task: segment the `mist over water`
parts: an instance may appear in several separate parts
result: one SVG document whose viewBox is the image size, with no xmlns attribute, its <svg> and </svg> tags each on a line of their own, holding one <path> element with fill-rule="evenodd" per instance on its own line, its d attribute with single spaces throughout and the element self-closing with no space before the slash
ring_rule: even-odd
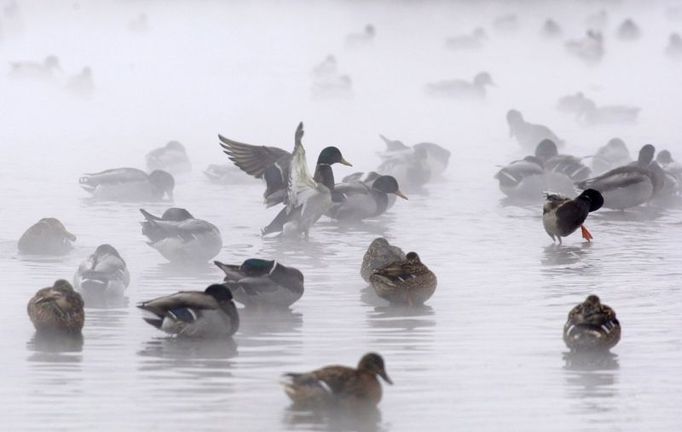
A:
<svg viewBox="0 0 682 432">
<path fill-rule="evenodd" d="M 510 108 L 521 110 L 528 121 L 547 125 L 565 142 L 560 152 L 587 157 L 613 137 L 623 138 L 633 155 L 647 142 L 680 156 L 679 112 L 682 99 L 682 64 L 664 55 L 670 33 L 682 31 L 675 2 L 412 2 L 408 1 L 332 2 L 103 1 L 99 2 L 24 1 L 14 16 L 0 15 L 0 145 L 4 163 L 0 171 L 0 263 L 4 284 L 4 338 L 0 338 L 3 426 L 9 430 L 140 430 L 178 428 L 197 430 L 543 430 L 679 430 L 682 346 L 680 342 L 680 210 L 645 206 L 623 213 L 600 209 L 586 221 L 595 239 L 587 244 L 576 233 L 556 248 L 543 230 L 540 205 L 507 206 L 493 176 L 502 166 L 527 154 L 510 136 L 505 116 Z M 173 203 L 221 229 L 224 245 L 217 259 L 234 264 L 251 257 L 274 258 L 305 273 L 305 294 L 287 313 L 242 314 L 242 325 L 232 342 L 197 342 L 171 339 L 143 322 L 135 303 L 181 290 L 201 290 L 224 277 L 211 263 L 184 269 L 165 261 L 141 236 L 139 207 L 160 215 L 171 203 L 92 202 L 77 183 L 82 174 L 118 167 L 145 168 L 144 154 L 174 139 L 186 146 L 194 171 L 177 177 Z M 407 143 L 435 142 L 453 152 L 445 176 L 377 218 L 358 225 L 340 225 L 324 216 L 311 230 L 310 241 L 263 239 L 259 234 L 280 209 L 262 206 L 263 184 L 238 171 L 232 185 L 211 184 L 201 172 L 210 164 L 231 164 L 218 145 L 217 133 L 241 142 L 292 149 L 295 127 L 302 120 L 305 126 L 304 142 L 310 167 L 324 146 L 338 146 L 353 167 L 334 165 L 337 181 L 349 173 L 377 169 L 384 146 L 378 134 Z M 102 243 L 114 244 L 128 264 L 132 281 L 123 304 L 87 308 L 83 339 L 45 340 L 37 336 L 24 310 L 31 295 L 60 278 L 71 280 L 79 264 Z M 378 411 L 355 419 L 294 411 L 277 382 L 281 373 L 305 371 L 331 364 L 353 365 L 368 351 L 380 352 L 396 385 L 386 386 Z M 424 308 L 407 311 L 388 307 L 359 276 L 360 264 L 368 244 L 379 235 L 407 250 L 415 250 L 438 277 L 438 288 Z M 592 292 L 617 311 L 624 336 L 611 355 L 588 363 L 569 358 L 560 334 L 568 311 Z M 74 251 L 62 258 L 19 256 L 15 244 L 27 227 L 44 217 L 58 217 L 77 238 Z M 559 98 L 580 91 L 602 105 L 630 105 L 642 108 L 636 124 L 586 127 L 555 108 Z M 439 80 L 471 79 L 480 71 L 488 72 L 495 83 L 480 102 L 428 97 L 425 85 Z M 605 56 L 595 65 L 568 54 L 563 42 L 584 37 L 589 17 L 607 11 L 603 32 Z M 325 98 L 314 93 L 313 68 L 330 55 L 335 55 L 340 73 L 351 77 L 352 91 Z M 10 78 L 10 61 L 42 61 L 47 55 L 58 55 L 62 70 L 52 81 Z M 488 34 L 480 50 L 447 50 L 445 39 L 469 33 L 482 26 Z M 69 78 L 90 66 L 95 90 L 88 98 L 64 90 Z M 642 28 L 642 38 L 627 42 L 616 38 L 616 27 L 629 16 Z M 345 38 L 371 23 L 377 30 L 372 43 L 349 48 Z M 560 24 L 563 35 L 554 39 L 543 38 L 539 32 L 548 17 Z M 518 17 L 516 29 L 496 29 L 495 20 L 510 13 Z M 145 13 L 147 29 L 128 28 Z"/>
</svg>

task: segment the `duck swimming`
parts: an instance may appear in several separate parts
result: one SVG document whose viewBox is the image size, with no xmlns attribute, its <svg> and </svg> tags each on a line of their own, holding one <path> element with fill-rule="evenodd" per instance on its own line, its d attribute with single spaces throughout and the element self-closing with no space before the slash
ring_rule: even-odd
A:
<svg viewBox="0 0 682 432">
<path fill-rule="evenodd" d="M 375 270 L 397 262 L 404 261 L 406 258 L 405 253 L 399 247 L 392 245 L 384 237 L 379 237 L 372 241 L 363 257 L 360 273 L 362 278 L 367 282 L 369 282 L 371 276 Z"/>
<path fill-rule="evenodd" d="M 598 106 L 593 100 L 586 97 L 581 91 L 574 95 L 564 96 L 559 101 L 558 108 L 563 111 L 574 114 L 579 122 L 586 125 L 591 126 L 615 124 L 631 124 L 636 122 L 639 114 L 640 108 L 632 106 L 616 105 Z"/>
<path fill-rule="evenodd" d="M 182 337 L 205 338 L 231 337 L 239 329 L 239 316 L 230 291 L 225 285 L 214 284 L 209 286 L 203 291 L 183 291 L 140 303 L 137 307 L 151 315 L 143 318 L 147 323 L 169 334 Z"/>
<path fill-rule="evenodd" d="M 10 78 L 49 81 L 56 78 L 55 73 L 61 72 L 61 68 L 58 56 L 50 55 L 45 58 L 43 62 L 23 61 L 25 62 L 11 62 L 9 74 Z"/>
<path fill-rule="evenodd" d="M 35 328 L 39 332 L 48 332 L 52 331 L 76 334 L 80 333 L 83 327 L 85 319 L 84 308 L 84 303 L 81 297 L 66 280 L 59 279 L 50 287 L 40 289 L 30 300 L 27 307 L 29 317 Z"/>
<path fill-rule="evenodd" d="M 103 244 L 98 246 L 94 253 L 81 263 L 77 271 L 74 276 L 74 286 L 76 290 L 82 293 L 86 301 L 90 298 L 97 299 L 122 297 L 130 282 L 130 275 L 125 262 L 116 249 L 112 246 L 108 244 Z"/>
<path fill-rule="evenodd" d="M 508 111 L 506 118 L 510 129 L 510 137 L 515 138 L 520 146 L 526 149 L 534 149 L 543 139 L 548 139 L 557 144 L 563 143 L 549 128 L 543 125 L 526 122 L 520 111 L 512 109 Z"/>
<path fill-rule="evenodd" d="M 73 248 L 72 242 L 76 241 L 76 237 L 66 229 L 64 225 L 56 218 L 43 218 L 29 228 L 20 238 L 18 242 L 18 251 L 23 254 L 48 255 L 63 255 L 71 251 Z"/>
<path fill-rule="evenodd" d="M 459 99 L 484 99 L 486 95 L 486 86 L 490 86 L 494 85 L 491 76 L 486 72 L 480 72 L 475 76 L 471 82 L 464 80 L 447 80 L 430 83 L 426 85 L 425 89 L 427 94 L 437 96 L 441 96 Z"/>
<path fill-rule="evenodd" d="M 621 23 L 617 30 L 617 34 L 618 38 L 625 41 L 629 41 L 639 39 L 641 35 L 641 31 L 639 27 L 632 19 L 628 18 Z"/>
<path fill-rule="evenodd" d="M 566 48 L 569 53 L 578 57 L 589 64 L 594 64 L 600 62 L 604 55 L 604 45 L 602 33 L 594 30 L 588 30 L 584 39 L 576 39 L 567 41 L 565 45 Z"/>
<path fill-rule="evenodd" d="M 561 237 L 566 237 L 580 228 L 582 233 L 583 238 L 589 242 L 593 239 L 591 234 L 583 224 L 589 213 L 598 210 L 603 205 L 604 201 L 602 196 L 598 191 L 591 189 L 587 189 L 574 199 L 571 199 L 561 195 L 550 193 L 546 193 L 546 201 L 543 207 L 543 225 L 548 235 L 556 242 L 557 238 L 560 245 L 562 242 Z"/>
<path fill-rule="evenodd" d="M 374 407 L 379 403 L 382 397 L 382 388 L 377 376 L 381 377 L 387 384 L 393 384 L 386 372 L 384 361 L 380 355 L 375 353 L 368 353 L 363 356 L 355 369 L 343 366 L 329 366 L 306 373 L 288 373 L 283 376 L 282 384 L 287 395 L 296 405 L 311 407 L 323 407 L 336 406 L 348 408 Z"/>
<path fill-rule="evenodd" d="M 487 37 L 484 28 L 478 27 L 469 34 L 465 34 L 452 37 L 446 39 L 445 44 L 446 47 L 451 50 L 473 50 L 482 48 Z"/>
<path fill-rule="evenodd" d="M 541 30 L 542 35 L 548 38 L 554 38 L 562 36 L 562 29 L 556 21 L 552 19 L 547 19 L 544 23 Z"/>
<path fill-rule="evenodd" d="M 335 185 L 335 192 L 343 194 L 344 199 L 339 202 L 334 202 L 327 213 L 331 218 L 341 220 L 359 220 L 376 217 L 384 213 L 390 207 L 389 194 L 399 197 L 403 199 L 409 199 L 400 190 L 397 180 L 391 176 L 383 176 L 381 175 L 369 182 L 364 182 L 358 181 L 339 184 Z"/>
<path fill-rule="evenodd" d="M 92 194 L 93 198 L 102 200 L 123 201 L 152 201 L 160 200 L 167 196 L 169 200 L 173 200 L 173 192 L 175 181 L 172 175 L 162 170 L 155 170 L 148 175 L 144 171 L 134 168 L 117 168 L 103 171 L 98 173 L 86 174 L 78 180 L 83 189 Z"/>
<path fill-rule="evenodd" d="M 67 91 L 76 96 L 85 97 L 91 97 L 95 90 L 93 79 L 92 69 L 89 67 L 84 67 L 80 73 L 69 78 L 65 88 Z"/>
<path fill-rule="evenodd" d="M 597 152 L 592 159 L 592 169 L 596 174 L 600 174 L 618 167 L 630 164 L 632 161 L 629 151 L 624 141 L 619 138 L 613 138 L 607 142 L 607 144 L 599 148 Z"/>
<path fill-rule="evenodd" d="M 378 296 L 388 301 L 392 304 L 397 304 L 411 306 L 420 306 L 434 294 L 437 284 L 437 279 L 434 273 L 425 265 L 421 261 L 417 253 L 409 252 L 404 260 L 392 263 L 375 270 L 370 277 L 370 282 Z"/>
<path fill-rule="evenodd" d="M 574 307 L 569 313 L 563 332 L 563 339 L 570 351 L 607 351 L 619 342 L 621 335 L 621 327 L 614 310 L 608 306 L 601 303 L 599 297 L 595 295 L 589 295 L 584 302 Z"/>
<path fill-rule="evenodd" d="M 219 261 L 214 261 L 215 265 L 225 272 L 225 285 L 229 288 L 237 302 L 244 304 L 247 308 L 260 306 L 281 307 L 287 308 L 300 299 L 304 291 L 304 276 L 300 271 L 292 267 L 285 266 L 276 261 L 251 258 L 246 260 L 240 265 L 225 264 Z"/>
<path fill-rule="evenodd" d="M 190 212 L 182 208 L 169 208 L 159 217 L 151 214 L 143 209 L 139 210 L 146 219 L 142 224 L 142 232 L 149 240 L 148 245 L 159 251 L 169 262 L 188 263 L 204 263 L 214 258 L 220 252 L 223 243 L 220 231 L 216 226 L 204 220 L 194 218 Z"/>
<path fill-rule="evenodd" d="M 185 148 L 179 141 L 170 141 L 163 147 L 157 148 L 149 152 L 145 157 L 148 170 L 152 171 L 157 170 L 162 170 L 174 174 L 180 174 L 190 172 L 192 167 Z"/>
<path fill-rule="evenodd" d="M 347 36 L 345 42 L 347 47 L 351 48 L 355 48 L 371 44 L 374 39 L 376 35 L 375 27 L 371 24 L 367 24 L 361 33 L 352 33 Z"/>
</svg>

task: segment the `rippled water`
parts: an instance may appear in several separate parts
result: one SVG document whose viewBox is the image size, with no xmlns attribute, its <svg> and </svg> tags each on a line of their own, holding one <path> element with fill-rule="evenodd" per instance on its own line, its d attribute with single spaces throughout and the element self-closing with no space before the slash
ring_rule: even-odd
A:
<svg viewBox="0 0 682 432">
<path fill-rule="evenodd" d="M 611 7 L 611 28 L 631 12 L 641 17 L 646 37 L 628 50 L 614 40 L 603 64 L 590 68 L 567 56 L 560 44 L 538 40 L 537 30 L 546 16 L 554 15 L 578 36 L 583 18 L 602 7 L 587 3 L 570 8 L 560 3 L 522 6 L 394 2 L 351 3 L 113 3 L 100 6 L 38 3 L 23 7 L 24 34 L 4 38 L 0 58 L 23 59 L 58 53 L 68 71 L 92 64 L 98 93 L 89 102 L 72 99 L 53 86 L 2 80 L 0 143 L 4 162 L 0 175 L 0 264 L 4 285 L 0 369 L 4 428 L 45 430 L 203 429 L 238 430 L 676 430 L 680 428 L 681 294 L 680 210 L 638 209 L 624 213 L 598 211 L 587 222 L 596 240 L 589 245 L 575 235 L 556 248 L 542 229 L 540 208 L 506 206 L 492 177 L 498 166 L 522 155 L 508 136 L 503 114 L 511 107 L 521 107 L 532 120 L 550 123 L 574 154 L 587 155 L 616 134 L 634 149 L 648 141 L 680 153 L 677 119 L 681 89 L 680 67 L 661 57 L 667 32 L 680 25 L 663 19 L 664 3 L 645 10 L 631 4 Z M 210 263 L 200 268 L 175 268 L 143 242 L 138 207 L 160 213 L 168 204 L 91 203 L 77 185 L 79 174 L 117 166 L 144 166 L 144 152 L 177 138 L 188 146 L 195 172 L 178 178 L 174 204 L 216 224 L 223 232 L 222 262 L 239 262 L 248 257 L 274 257 L 305 272 L 305 294 L 290 312 L 257 316 L 242 313 L 242 326 L 232 342 L 197 342 L 169 339 L 143 322 L 135 302 L 180 290 L 201 289 L 222 276 Z M 410 142 L 433 140 L 454 151 L 445 179 L 398 204 L 382 218 L 348 228 L 323 219 L 312 231 L 309 242 L 260 238 L 259 231 L 276 213 L 261 206 L 262 185 L 243 176 L 243 183 L 223 187 L 208 183 L 200 172 L 207 164 L 226 162 L 216 143 L 217 132 L 246 142 L 290 148 L 296 122 L 304 120 L 309 160 L 325 145 L 338 145 L 359 170 L 376 167 L 380 132 Z M 59 278 L 71 278 L 79 262 L 105 241 L 117 247 L 132 271 L 127 304 L 87 309 L 83 339 L 44 340 L 36 336 L 24 308 L 35 291 Z M 333 363 L 352 365 L 369 350 L 382 353 L 395 386 L 386 386 L 378 412 L 357 419 L 293 411 L 277 382 L 282 372 L 306 370 Z M 407 250 L 416 250 L 439 277 L 438 290 L 423 309 L 409 311 L 387 308 L 358 276 L 361 258 L 370 240 L 383 235 Z M 588 362 L 568 357 L 560 335 L 568 310 L 592 292 L 617 310 L 624 336 L 611 356 Z M 583 129 L 553 110 L 555 98 L 588 87 L 606 102 L 641 104 L 642 119 L 636 127 Z M 18 256 L 15 242 L 28 226 L 44 216 L 59 217 L 78 238 L 74 252 L 56 260 Z M 498 84 L 485 103 L 465 105 L 422 97 L 421 87 L 427 80 L 471 76 L 480 69 L 489 70 Z M 355 82 L 352 100 L 311 101 L 309 70 L 332 51 Z M 483 52 L 457 55 L 443 51 L 443 39 L 485 24 L 506 11 L 520 12 L 522 30 L 510 36 L 490 31 L 490 43 Z M 361 29 L 365 22 L 375 22 L 379 35 L 373 48 L 357 51 L 343 50 L 343 35 Z M 128 34 L 124 24 L 143 10 L 151 17 L 148 34 Z M 354 172 L 340 166 L 337 177 Z"/>
</svg>

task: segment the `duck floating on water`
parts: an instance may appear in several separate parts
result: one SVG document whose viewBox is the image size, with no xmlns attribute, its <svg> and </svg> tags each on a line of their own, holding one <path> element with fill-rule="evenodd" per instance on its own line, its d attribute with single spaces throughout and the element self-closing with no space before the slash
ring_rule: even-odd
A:
<svg viewBox="0 0 682 432">
<path fill-rule="evenodd" d="M 510 137 L 515 138 L 520 146 L 526 149 L 533 149 L 543 140 L 547 138 L 558 145 L 563 143 L 552 130 L 543 125 L 530 123 L 526 121 L 520 111 L 513 109 L 508 111 L 506 116 L 510 131 Z"/>
<path fill-rule="evenodd" d="M 343 199 L 338 202 L 334 202 L 326 214 L 335 220 L 356 221 L 364 219 L 377 217 L 384 213 L 390 206 L 389 194 L 399 197 L 406 200 L 409 198 L 400 191 L 398 181 L 393 176 L 379 175 L 370 182 L 363 182 L 359 181 L 349 182 L 345 182 L 335 185 L 334 191 L 343 195 Z"/>
<path fill-rule="evenodd" d="M 18 251 L 23 254 L 46 255 L 65 255 L 73 249 L 73 242 L 76 241 L 76 236 L 69 232 L 65 227 L 62 222 L 55 218 L 43 218 L 27 229 L 18 241 Z"/>
<path fill-rule="evenodd" d="M 599 148 L 597 152 L 592 158 L 592 169 L 594 173 L 601 174 L 612 169 L 630 164 L 632 160 L 630 153 L 625 143 L 622 139 L 616 137 L 611 139 L 603 146 Z"/>
<path fill-rule="evenodd" d="M 95 87 L 93 79 L 92 68 L 85 66 L 80 73 L 70 77 L 65 87 L 67 91 L 76 96 L 87 98 L 93 95 L 95 90 Z"/>
<path fill-rule="evenodd" d="M 478 27 L 469 34 L 465 34 L 447 38 L 444 45 L 451 50 L 473 50 L 482 48 L 487 37 L 485 31 L 482 27 Z"/>
<path fill-rule="evenodd" d="M 564 96 L 559 100 L 558 107 L 561 111 L 567 112 L 575 115 L 578 122 L 590 126 L 617 124 L 631 124 L 636 123 L 639 114 L 640 108 L 632 106 L 620 105 L 613 105 L 599 106 L 591 99 L 586 97 L 581 91 L 574 95 Z"/>
<path fill-rule="evenodd" d="M 370 282 L 378 296 L 388 301 L 392 304 L 412 306 L 420 306 L 432 296 L 437 286 L 437 279 L 435 274 L 425 265 L 421 261 L 417 253 L 409 252 L 404 260 L 392 263 L 374 270 L 370 278 Z"/>
<path fill-rule="evenodd" d="M 563 332 L 563 339 L 570 351 L 608 351 L 619 342 L 621 335 L 621 327 L 614 310 L 608 306 L 601 303 L 600 298 L 595 295 L 589 295 L 584 302 L 574 307 L 569 313 Z"/>
<path fill-rule="evenodd" d="M 445 80 L 426 84 L 425 90 L 427 94 L 435 96 L 440 96 L 457 99 L 467 100 L 478 99 L 484 99 L 486 96 L 486 87 L 495 85 L 489 73 L 485 72 L 480 72 L 474 76 L 472 81 L 458 79 L 452 80 Z"/>
<path fill-rule="evenodd" d="M 558 194 L 546 193 L 546 201 L 543 207 L 543 225 L 548 235 L 555 241 L 558 239 L 559 244 L 562 244 L 562 237 L 568 236 L 580 228 L 583 238 L 589 242 L 593 239 L 592 235 L 583 224 L 589 213 L 597 210 L 602 207 L 604 200 L 601 193 L 593 189 L 587 189 L 574 199 L 569 198 Z"/>
<path fill-rule="evenodd" d="M 563 32 L 559 24 L 555 20 L 548 18 L 543 24 L 541 31 L 542 36 L 549 38 L 556 38 L 561 36 Z"/>
<path fill-rule="evenodd" d="M 345 42 L 347 47 L 352 48 L 356 48 L 369 45 L 372 43 L 376 35 L 376 31 L 375 27 L 371 24 L 367 24 L 364 28 L 362 32 L 358 33 L 352 33 L 347 36 Z"/>
<path fill-rule="evenodd" d="M 163 147 L 157 148 L 151 151 L 145 156 L 147 168 L 151 171 L 158 170 L 162 170 L 170 173 L 174 175 L 191 172 L 192 166 L 184 146 L 179 141 L 170 141 Z"/>
<path fill-rule="evenodd" d="M 29 317 L 35 328 L 39 332 L 60 332 L 74 334 L 80 334 L 85 322 L 84 303 L 82 298 L 66 280 L 59 279 L 50 287 L 40 289 L 30 300 L 27 307 Z"/>
<path fill-rule="evenodd" d="M 601 61 L 605 53 L 602 33 L 598 31 L 588 30 L 584 38 L 570 40 L 566 42 L 565 46 L 568 52 L 573 55 L 578 57 L 585 62 L 589 64 L 595 64 Z"/>
<path fill-rule="evenodd" d="M 58 57 L 53 55 L 49 55 L 41 62 L 28 61 L 18 62 L 11 62 L 10 65 L 9 77 L 15 79 L 22 79 L 46 81 L 51 81 L 58 77 L 56 75 L 62 71 Z"/>
<path fill-rule="evenodd" d="M 380 174 L 390 175 L 396 178 L 400 185 L 408 190 L 418 190 L 429 181 L 442 176 L 448 165 L 451 152 L 438 144 L 426 142 L 419 143 L 409 147 L 400 140 L 392 140 L 380 134 L 379 136 L 386 146 L 386 151 L 380 154 L 382 161 L 377 170 Z"/>
<path fill-rule="evenodd" d="M 617 30 L 617 35 L 619 39 L 626 41 L 638 40 L 641 36 L 641 31 L 639 27 L 632 19 L 628 18 L 621 23 Z"/>
<path fill-rule="evenodd" d="M 81 263 L 77 271 L 74 276 L 74 286 L 77 291 L 81 292 L 86 301 L 89 299 L 96 299 L 118 298 L 122 297 L 130 282 L 130 275 L 126 263 L 115 248 L 109 244 L 103 244 L 98 246 L 94 253 Z"/>
<path fill-rule="evenodd" d="M 79 179 L 80 186 L 96 199 L 103 200 L 136 202 L 143 201 L 158 201 L 167 196 L 169 200 L 173 200 L 173 192 L 175 181 L 172 175 L 162 170 L 156 170 L 148 174 L 138 168 L 117 168 L 84 175 Z"/>
<path fill-rule="evenodd" d="M 378 269 L 392 264 L 398 262 L 403 262 L 406 258 L 405 254 L 400 247 L 392 245 L 384 237 L 379 237 L 372 241 L 363 257 L 360 273 L 362 278 L 367 282 L 370 282 L 370 278 L 374 271 Z"/>
</svg>

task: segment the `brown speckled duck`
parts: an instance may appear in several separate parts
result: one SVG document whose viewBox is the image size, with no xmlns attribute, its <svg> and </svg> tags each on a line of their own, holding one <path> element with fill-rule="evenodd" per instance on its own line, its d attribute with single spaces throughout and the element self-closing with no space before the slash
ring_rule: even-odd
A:
<svg viewBox="0 0 682 432">
<path fill-rule="evenodd" d="M 84 324 L 84 303 L 80 294 L 75 291 L 69 282 L 60 279 L 55 282 L 53 286 L 41 289 L 31 298 L 28 304 L 27 309 L 28 314 L 36 330 L 40 332 L 51 331 L 80 334 Z"/>
<path fill-rule="evenodd" d="M 601 303 L 599 297 L 595 295 L 589 295 L 584 302 L 574 307 L 570 312 L 563 331 L 563 338 L 567 346 L 573 351 L 607 351 L 619 342 L 621 334 L 621 327 L 614 310 L 608 306 Z"/>
<path fill-rule="evenodd" d="M 382 395 L 382 388 L 377 376 L 381 377 L 386 383 L 393 384 L 386 372 L 383 358 L 377 353 L 368 353 L 362 357 L 356 369 L 343 366 L 329 366 L 307 373 L 288 373 L 284 375 L 282 384 L 286 393 L 295 404 L 301 406 L 317 406 L 370 407 L 376 406 L 380 402 Z"/>
<path fill-rule="evenodd" d="M 369 282 L 372 273 L 377 269 L 392 263 L 405 260 L 405 253 L 399 247 L 392 245 L 383 237 L 375 238 L 368 248 L 363 258 L 360 274 L 365 281 Z"/>
<path fill-rule="evenodd" d="M 64 255 L 73 249 L 72 242 L 76 241 L 76 237 L 66 229 L 62 222 L 55 218 L 43 218 L 35 224 L 30 227 L 21 237 L 18 242 L 18 249 L 20 253 L 25 254 L 58 255 Z"/>
<path fill-rule="evenodd" d="M 410 306 L 420 306 L 433 295 L 437 285 L 436 275 L 425 265 L 421 261 L 417 253 L 409 252 L 404 260 L 398 261 L 375 270 L 371 276 L 370 281 L 377 295 L 393 304 L 402 304 Z"/>
</svg>

